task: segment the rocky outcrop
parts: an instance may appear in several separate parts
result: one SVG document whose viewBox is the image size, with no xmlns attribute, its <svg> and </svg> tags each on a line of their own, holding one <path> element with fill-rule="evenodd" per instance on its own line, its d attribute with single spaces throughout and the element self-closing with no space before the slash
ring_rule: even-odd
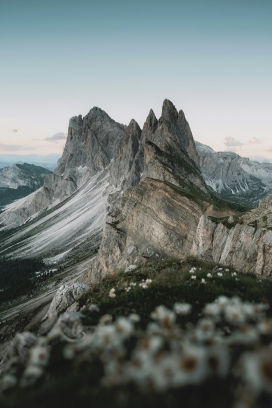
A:
<svg viewBox="0 0 272 408">
<path fill-rule="evenodd" d="M 246 213 L 240 218 L 243 222 L 243 223 L 251 225 L 255 227 L 256 228 L 272 228 L 272 195 L 261 201 L 259 203 L 259 207 Z"/>
<path fill-rule="evenodd" d="M 227 226 L 222 223 L 213 221 L 205 215 L 202 215 L 198 224 L 190 253 L 194 256 L 209 261 L 211 261 L 225 265 L 230 265 L 242 272 L 253 273 L 266 276 L 272 275 L 272 231 L 265 229 L 257 229 L 252 226 L 238 223 L 232 227 Z"/>
<path fill-rule="evenodd" d="M 137 122 L 133 118 L 129 125 L 126 129 L 115 159 L 111 167 L 110 178 L 110 182 L 117 188 L 124 190 L 131 188 L 138 184 L 142 176 L 143 172 L 143 148 L 141 138 L 141 130 Z"/>
<path fill-rule="evenodd" d="M 65 285 L 65 284 L 60 287 L 56 293 L 50 305 L 47 315 L 50 316 L 53 314 L 59 313 L 65 310 L 70 306 L 85 292 L 89 289 L 89 286 L 82 283 L 77 282 L 71 285 Z"/>
<path fill-rule="evenodd" d="M 216 152 L 209 147 L 196 141 L 196 146 L 200 161 L 200 167 L 205 180 L 208 186 L 222 197 L 228 200 L 247 206 L 256 207 L 260 200 L 272 194 L 272 163 L 260 163 L 241 157 L 237 154 L 232 152 Z"/>
</svg>

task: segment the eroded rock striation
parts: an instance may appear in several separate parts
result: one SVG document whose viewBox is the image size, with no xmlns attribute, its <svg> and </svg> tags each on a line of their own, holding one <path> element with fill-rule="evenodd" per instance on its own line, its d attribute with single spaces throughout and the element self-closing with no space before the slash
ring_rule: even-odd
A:
<svg viewBox="0 0 272 408">
<path fill-rule="evenodd" d="M 199 221 L 190 254 L 204 260 L 232 266 L 237 269 L 244 272 L 267 276 L 272 275 L 272 231 L 265 228 L 257 228 L 249 224 L 241 223 L 237 223 L 232 226 L 222 224 L 224 223 L 214 221 L 206 215 L 202 215 Z"/>
</svg>

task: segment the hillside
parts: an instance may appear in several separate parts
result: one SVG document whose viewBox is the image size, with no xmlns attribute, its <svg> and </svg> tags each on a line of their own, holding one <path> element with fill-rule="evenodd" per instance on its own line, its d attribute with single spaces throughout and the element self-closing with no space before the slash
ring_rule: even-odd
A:
<svg viewBox="0 0 272 408">
<path fill-rule="evenodd" d="M 2 374 L 0 380 L 1 404 L 4 408 L 13 407 L 72 407 L 77 405 L 107 407 L 179 407 L 181 402 L 187 408 L 228 408 L 238 406 L 249 401 L 259 408 L 268 408 L 272 402 L 270 366 L 272 359 L 270 346 L 272 339 L 271 311 L 268 307 L 267 300 L 272 298 L 272 285 L 270 281 L 260 280 L 252 275 L 239 274 L 232 269 L 191 259 L 182 262 L 178 259 L 159 261 L 149 261 L 146 265 L 125 273 L 121 271 L 102 280 L 82 295 L 71 311 L 50 318 L 40 326 L 32 326 L 31 331 L 16 335 L 2 364 Z"/>
<path fill-rule="evenodd" d="M 51 171 L 45 168 L 30 164 L 25 163 L 21 164 L 14 164 L 13 166 L 1 168 L 0 171 L 0 208 L 9 204 L 16 200 L 24 197 L 39 189 L 43 185 L 46 175 L 51 173 Z"/>
</svg>

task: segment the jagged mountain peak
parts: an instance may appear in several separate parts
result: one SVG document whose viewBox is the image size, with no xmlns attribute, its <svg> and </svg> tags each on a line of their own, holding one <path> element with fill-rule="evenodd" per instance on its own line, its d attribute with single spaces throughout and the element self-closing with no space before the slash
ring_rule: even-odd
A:
<svg viewBox="0 0 272 408">
<path fill-rule="evenodd" d="M 135 119 L 131 119 L 131 120 L 127 128 L 126 127 L 126 131 L 127 133 L 128 129 L 131 131 L 135 131 L 137 133 L 141 132 L 141 129 L 139 125 Z"/>
<path fill-rule="evenodd" d="M 144 124 L 143 130 L 145 131 L 150 130 L 153 132 L 154 132 L 157 126 L 158 122 L 158 121 L 155 115 L 153 110 L 151 108 L 150 111 L 148 115 Z"/>
<path fill-rule="evenodd" d="M 93 120 L 97 120 L 97 119 L 110 121 L 115 122 L 105 111 L 100 108 L 95 106 L 95 107 L 92 108 L 84 118 L 84 119 Z"/>
<path fill-rule="evenodd" d="M 166 99 L 165 99 L 163 103 L 162 110 L 162 114 L 161 119 L 169 121 L 176 121 L 178 117 L 178 112 L 176 108 L 172 102 L 170 100 Z"/>
</svg>

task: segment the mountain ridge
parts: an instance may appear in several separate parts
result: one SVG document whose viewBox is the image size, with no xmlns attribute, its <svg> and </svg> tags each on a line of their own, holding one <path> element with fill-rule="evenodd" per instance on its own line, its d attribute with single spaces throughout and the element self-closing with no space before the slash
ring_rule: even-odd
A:
<svg viewBox="0 0 272 408">
<path fill-rule="evenodd" d="M 16 229 L 6 236 L 5 244 L 1 244 L 1 253 L 10 256 L 38 256 L 62 262 L 66 259 L 76 261 L 89 253 L 90 261 L 90 269 L 83 279 L 99 279 L 106 274 L 121 268 L 126 269 L 131 264 L 145 262 L 150 256 L 159 258 L 173 256 L 185 257 L 192 250 L 199 222 L 202 216 L 218 219 L 241 216 L 239 211 L 220 198 L 207 175 L 207 170 L 214 155 L 224 155 L 194 141 L 190 127 L 182 110 L 178 111 L 171 101 L 166 99 L 163 103 L 161 116 L 158 120 L 151 108 L 142 130 L 133 118 L 127 126 L 117 123 L 102 109 L 94 107 L 83 118 L 81 114 L 70 119 L 67 139 L 63 154 L 59 160 L 55 172 L 47 176 L 41 189 L 7 209 L 0 217 L 3 232 L 7 231 L 12 226 Z M 240 164 L 242 176 L 249 185 L 247 173 L 242 167 L 249 163 L 235 154 L 226 154 L 228 164 L 227 169 L 234 168 L 221 174 L 228 176 L 235 183 L 235 169 Z M 262 195 L 264 189 L 263 185 L 254 181 L 251 174 L 251 182 Z M 211 173 L 215 180 L 220 166 L 213 162 Z M 99 253 L 92 259 L 95 251 Z M 225 195 L 228 200 L 231 195 Z M 241 194 L 237 199 L 241 200 Z"/>
<path fill-rule="evenodd" d="M 233 152 L 216 152 L 210 147 L 196 141 L 196 146 L 200 161 L 200 167 L 205 181 L 212 191 L 224 198 L 238 203 L 255 207 L 258 205 L 260 199 L 263 199 L 272 194 L 272 163 L 261 163 L 253 161 L 248 158 L 244 158 Z"/>
</svg>

